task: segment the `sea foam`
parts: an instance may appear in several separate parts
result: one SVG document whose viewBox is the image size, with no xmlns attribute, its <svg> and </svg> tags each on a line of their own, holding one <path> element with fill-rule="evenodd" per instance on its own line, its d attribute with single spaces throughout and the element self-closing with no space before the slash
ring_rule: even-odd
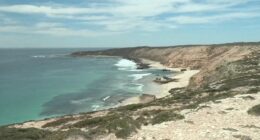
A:
<svg viewBox="0 0 260 140">
<path fill-rule="evenodd" d="M 137 86 L 137 90 L 141 92 L 143 91 L 143 89 L 144 85 L 142 84 L 136 84 Z"/>
<path fill-rule="evenodd" d="M 65 56 L 68 54 L 51 54 L 49 55 L 34 55 L 30 57 L 37 58 L 55 58 Z"/>
<path fill-rule="evenodd" d="M 91 106 L 93 111 L 96 111 L 102 106 L 98 105 L 93 105 Z"/>
<path fill-rule="evenodd" d="M 137 64 L 134 62 L 130 60 L 124 59 L 122 59 L 118 61 L 115 65 L 120 68 L 117 69 L 122 70 L 131 70 L 129 71 L 134 70 L 137 68 Z"/>
<path fill-rule="evenodd" d="M 107 96 L 101 100 L 105 101 L 111 97 L 112 96 Z"/>
<path fill-rule="evenodd" d="M 92 100 L 92 98 L 86 98 L 86 99 L 72 100 L 71 99 L 70 103 L 75 104 L 81 104 L 86 102 Z"/>
<path fill-rule="evenodd" d="M 129 75 L 129 77 L 133 77 L 135 81 L 136 80 L 139 80 L 146 76 L 150 75 L 152 73 L 144 73 L 142 74 L 135 74 Z"/>
<path fill-rule="evenodd" d="M 35 58 L 46 58 L 48 56 L 44 55 L 36 55 L 31 57 Z"/>
</svg>

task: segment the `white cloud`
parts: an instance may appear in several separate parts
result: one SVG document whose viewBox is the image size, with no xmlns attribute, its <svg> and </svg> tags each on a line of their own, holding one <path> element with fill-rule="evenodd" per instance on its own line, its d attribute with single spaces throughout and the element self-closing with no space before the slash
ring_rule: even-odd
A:
<svg viewBox="0 0 260 140">
<path fill-rule="evenodd" d="M 81 15 L 77 16 L 69 15 L 48 15 L 49 17 L 58 19 L 62 19 L 75 20 L 90 21 L 106 20 L 110 18 L 112 17 L 102 15 L 98 16 L 94 15 Z"/>
<path fill-rule="evenodd" d="M 210 16 L 178 16 L 169 18 L 168 21 L 172 21 L 179 24 L 195 24 L 212 23 L 217 23 L 226 21 L 231 20 L 237 19 L 250 18 L 256 17 L 260 16 L 260 14 L 252 12 L 242 13 L 243 12 L 240 12 L 236 13 L 232 13 L 222 14 Z"/>
<path fill-rule="evenodd" d="M 190 0 L 148 0 L 130 0 L 124 1 L 126 0 L 120 0 L 121 4 L 121 5 L 115 8 L 113 12 L 114 15 L 117 16 L 137 17 L 145 17 L 156 16 L 164 13 L 173 12 L 173 11 L 177 5 L 182 4 L 189 4 Z"/>
<path fill-rule="evenodd" d="M 110 0 L 111 3 L 100 5 L 94 5 L 86 7 L 80 7 L 58 6 L 50 6 L 28 5 L 22 4 L 24 5 L 18 5 L 0 6 L 0 11 L 5 12 L 19 13 L 26 14 L 34 14 L 57 15 L 67 15 L 90 14 L 102 14 L 102 13 L 115 15 L 118 16 L 126 15 L 131 17 L 132 16 L 155 16 L 164 13 L 173 12 L 180 12 L 184 13 L 189 12 L 195 12 L 206 11 L 217 10 L 241 4 L 250 1 L 248 0 L 227 0 L 211 1 L 207 1 L 203 3 L 193 2 L 193 0 L 136 0 Z M 110 6 L 112 2 L 113 6 Z"/>
<path fill-rule="evenodd" d="M 120 32 L 112 32 L 114 33 L 108 32 L 100 32 L 88 30 L 87 29 L 77 30 L 64 27 L 49 23 L 40 23 L 35 26 L 29 27 L 27 26 L 11 25 L 2 26 L 0 29 L 0 32 L 4 33 L 9 32 L 7 33 L 11 33 L 30 34 L 39 34 L 44 35 L 63 36 L 70 36 L 87 37 L 91 37 L 100 36 L 111 35 L 119 33 Z"/>
<path fill-rule="evenodd" d="M 112 7 L 111 4 L 106 5 L 108 4 L 86 7 L 70 7 L 66 6 L 60 7 L 47 6 L 29 5 L 16 5 L 4 6 L 0 6 L 0 11 L 3 12 L 19 13 L 24 14 L 44 14 L 48 16 L 67 15 L 91 14 L 110 14 L 116 16 L 136 16 L 140 17 L 153 16 L 172 10 L 173 6 L 177 4 L 183 3 L 187 3 L 190 1 L 188 0 L 166 0 L 162 1 L 158 0 L 126 0 L 128 1 L 122 0 L 112 0 L 112 2 L 116 5 Z"/>
<path fill-rule="evenodd" d="M 33 14 L 41 14 L 46 16 L 45 18 L 52 20 L 58 20 L 63 19 L 60 24 L 56 22 L 35 23 L 35 27 L 15 26 L 9 27 L 5 26 L 0 30 L 14 32 L 16 27 L 18 33 L 19 31 L 23 32 L 27 32 L 24 28 L 31 29 L 30 33 L 33 32 L 40 34 L 63 35 L 61 34 L 74 36 L 79 35 L 87 36 L 96 35 L 100 35 L 102 31 L 106 34 L 117 32 L 124 32 L 137 30 L 148 31 L 157 31 L 166 28 L 176 28 L 180 24 L 188 24 L 209 23 L 217 21 L 222 22 L 233 19 L 250 18 L 255 17 L 257 12 L 260 11 L 245 12 L 232 8 L 235 6 L 239 6 L 250 1 L 251 0 L 207 0 L 203 1 L 187 0 L 108 0 L 104 3 L 96 3 L 85 6 L 83 5 L 77 7 L 75 6 L 62 5 L 57 6 L 43 5 L 12 5 L 0 6 L 0 14 L 9 13 L 17 13 L 24 14 L 27 16 Z M 66 27 L 63 26 L 71 22 L 76 22 L 85 23 L 85 29 L 80 30 Z M 99 26 L 101 31 L 98 33 L 92 30 L 92 26 Z M 223 14 L 224 11 L 228 14 Z"/>
<path fill-rule="evenodd" d="M 107 34 L 102 32 L 102 33 L 90 31 L 85 29 L 86 30 L 75 30 L 67 28 L 61 27 L 52 27 L 54 28 L 42 29 L 35 29 L 37 30 L 33 33 L 40 34 L 44 34 L 58 36 L 72 36 L 87 37 L 91 37 L 104 35 Z"/>
<path fill-rule="evenodd" d="M 5 12 L 17 13 L 28 14 L 39 14 L 54 15 L 58 14 L 56 15 L 62 14 L 60 15 L 66 14 L 70 15 L 77 14 L 87 14 L 96 13 L 105 12 L 105 11 L 101 9 L 87 8 L 69 7 L 57 7 L 45 6 L 27 5 L 12 5 L 10 6 L 2 6 L 0 7 L 0 11 Z"/>
<path fill-rule="evenodd" d="M 231 7 L 243 4 L 248 2 L 251 0 L 206 0 L 203 2 L 197 2 L 191 1 L 187 4 L 183 5 L 181 5 L 177 8 L 175 12 L 178 13 L 198 13 L 205 12 L 203 13 L 209 12 L 213 12 L 228 11 L 233 8 L 231 8 Z"/>
<path fill-rule="evenodd" d="M 42 23 L 37 23 L 35 26 L 38 28 L 50 28 L 62 26 L 62 24 L 61 23 L 49 22 L 40 22 Z"/>
<path fill-rule="evenodd" d="M 148 31 L 157 31 L 163 28 L 176 28 L 176 25 L 171 24 L 173 23 L 168 23 L 164 21 L 160 22 L 162 21 L 153 22 L 155 21 L 144 20 L 141 18 L 136 18 L 132 19 L 130 18 L 128 19 L 123 19 L 117 20 L 115 19 L 102 21 L 98 21 L 94 22 L 94 24 L 104 26 L 106 30 L 111 31 L 125 31 L 123 32 L 131 31 L 135 29 L 137 30 Z"/>
</svg>

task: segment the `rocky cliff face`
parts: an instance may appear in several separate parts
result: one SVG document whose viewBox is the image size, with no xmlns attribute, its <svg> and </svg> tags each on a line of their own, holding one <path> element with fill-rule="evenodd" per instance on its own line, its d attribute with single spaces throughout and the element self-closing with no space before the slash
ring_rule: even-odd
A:
<svg viewBox="0 0 260 140">
<path fill-rule="evenodd" d="M 192 78 L 190 82 L 189 88 L 194 89 L 203 87 L 217 79 L 215 78 L 221 79 L 221 74 L 216 74 L 219 72 L 218 69 L 220 66 L 225 65 L 231 62 L 243 59 L 246 56 L 254 52 L 260 52 L 260 43 L 229 43 L 231 44 L 208 45 L 185 46 L 163 47 L 152 48 L 148 47 L 127 48 L 117 49 L 112 49 L 103 51 L 83 52 L 78 52 L 71 54 L 74 56 L 99 55 L 120 56 L 130 58 L 143 58 L 158 61 L 163 64 L 170 67 L 178 67 L 194 69 L 200 69 L 200 72 L 194 76 Z M 212 75 L 218 76 L 214 78 Z"/>
</svg>

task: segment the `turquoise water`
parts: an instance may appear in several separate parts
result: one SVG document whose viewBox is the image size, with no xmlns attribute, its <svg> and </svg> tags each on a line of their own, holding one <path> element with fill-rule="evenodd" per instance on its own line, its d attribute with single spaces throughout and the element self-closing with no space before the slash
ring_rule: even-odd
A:
<svg viewBox="0 0 260 140">
<path fill-rule="evenodd" d="M 144 84 L 138 81 L 142 78 L 149 75 L 157 75 L 159 70 L 136 70 L 135 63 L 119 58 L 86 57 L 80 58 L 73 58 L 66 55 L 70 53 L 81 49 L 0 49 L 0 125 L 8 124 L 44 118 L 49 117 L 97 110 L 102 109 L 116 105 L 120 100 L 143 93 L 143 88 Z"/>
</svg>

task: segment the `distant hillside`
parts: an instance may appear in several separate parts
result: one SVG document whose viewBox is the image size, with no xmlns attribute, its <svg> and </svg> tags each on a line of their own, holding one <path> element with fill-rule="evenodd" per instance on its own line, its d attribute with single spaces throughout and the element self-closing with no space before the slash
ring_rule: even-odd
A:
<svg viewBox="0 0 260 140">
<path fill-rule="evenodd" d="M 228 43 L 224 44 L 204 45 L 193 45 L 189 46 L 187 45 L 183 46 L 161 47 L 143 47 L 129 48 L 111 49 L 107 50 L 99 51 L 78 52 L 72 53 L 72 56 L 76 56 L 101 55 L 116 56 L 120 56 L 128 58 L 142 58 L 149 59 L 154 61 L 158 61 L 163 64 L 170 67 L 179 67 L 195 69 L 200 69 L 201 71 L 200 73 L 193 77 L 190 86 L 191 88 L 196 87 L 201 87 L 206 85 L 210 80 L 214 80 L 209 76 L 217 72 L 216 69 L 222 65 L 230 62 L 239 60 L 250 54 L 250 53 L 259 51 L 260 42 L 253 42 L 247 43 L 243 42 L 241 43 Z"/>
</svg>

